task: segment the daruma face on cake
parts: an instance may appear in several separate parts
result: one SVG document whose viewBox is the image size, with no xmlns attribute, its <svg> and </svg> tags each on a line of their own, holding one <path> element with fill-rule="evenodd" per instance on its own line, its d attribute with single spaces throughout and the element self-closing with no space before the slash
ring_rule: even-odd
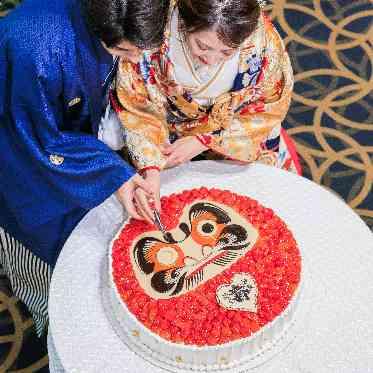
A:
<svg viewBox="0 0 373 373">
<path fill-rule="evenodd" d="M 219 203 L 203 200 L 198 200 L 186 206 L 176 228 L 170 230 L 170 239 L 166 242 L 159 231 L 147 232 L 134 241 L 131 251 L 131 256 L 134 270 L 140 284 L 148 295 L 155 299 L 167 299 L 174 296 L 185 294 L 222 272 L 247 253 L 255 243 L 258 237 L 258 232 L 250 223 L 229 206 Z"/>
<path fill-rule="evenodd" d="M 110 265 L 109 298 L 116 318 L 127 335 L 127 340 L 134 340 L 137 346 L 146 346 L 145 351 L 151 351 L 151 357 L 160 354 L 163 361 L 183 364 L 194 369 L 197 365 L 222 364 L 260 350 L 267 341 L 273 341 L 283 333 L 291 322 L 296 302 L 301 275 L 301 256 L 294 237 L 286 225 L 274 212 L 248 197 L 217 189 L 198 188 L 162 198 L 161 219 L 169 233 L 166 240 L 157 229 L 145 222 L 132 219 L 125 223 L 112 244 L 109 261 Z M 215 347 L 205 353 L 203 347 Z"/>
</svg>

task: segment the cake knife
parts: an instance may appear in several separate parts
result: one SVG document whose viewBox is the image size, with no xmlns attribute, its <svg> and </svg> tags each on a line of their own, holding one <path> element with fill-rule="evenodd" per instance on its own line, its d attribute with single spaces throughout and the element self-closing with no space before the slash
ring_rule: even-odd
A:
<svg viewBox="0 0 373 373">
<path fill-rule="evenodd" d="M 174 241 L 170 232 L 167 232 L 161 220 L 159 212 L 155 209 L 153 210 L 154 218 L 154 222 L 155 224 L 162 234 L 164 239 L 168 242 L 172 242 Z"/>
<path fill-rule="evenodd" d="M 166 233 L 166 231 L 163 224 L 162 224 L 159 212 L 155 209 L 153 210 L 154 218 L 154 222 L 157 227 L 161 232 L 163 235 L 164 237 Z"/>
<path fill-rule="evenodd" d="M 160 215 L 160 214 L 155 207 L 154 199 L 150 197 L 149 201 L 148 201 L 150 206 L 153 211 L 154 218 L 153 221 L 156 226 L 162 234 L 164 239 L 168 242 L 174 241 L 173 240 L 172 235 L 168 232 L 166 230 L 161 220 Z"/>
</svg>

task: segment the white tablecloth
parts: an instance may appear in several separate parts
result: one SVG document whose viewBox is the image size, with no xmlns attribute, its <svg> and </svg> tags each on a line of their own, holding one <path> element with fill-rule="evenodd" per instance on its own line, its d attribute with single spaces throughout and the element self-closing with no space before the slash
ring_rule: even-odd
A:
<svg viewBox="0 0 373 373">
<path fill-rule="evenodd" d="M 296 331 L 297 338 L 272 359 L 252 371 L 263 373 L 373 373 L 373 234 L 359 217 L 340 199 L 312 182 L 281 170 L 261 165 L 242 166 L 204 161 L 191 163 L 164 173 L 162 193 L 167 194 L 185 189 L 202 186 L 224 188 L 255 198 L 264 205 L 273 209 L 288 225 L 293 232 L 301 249 L 307 272 L 305 297 L 302 301 L 309 306 L 308 311 L 300 314 Z M 162 369 L 154 367 L 132 352 L 120 341 L 106 318 L 101 300 L 101 272 L 110 241 L 125 217 L 121 205 L 112 197 L 90 212 L 78 226 L 67 241 L 59 258 L 52 279 L 49 310 L 50 318 L 49 353 L 51 372 L 102 373 L 165 373 Z"/>
</svg>

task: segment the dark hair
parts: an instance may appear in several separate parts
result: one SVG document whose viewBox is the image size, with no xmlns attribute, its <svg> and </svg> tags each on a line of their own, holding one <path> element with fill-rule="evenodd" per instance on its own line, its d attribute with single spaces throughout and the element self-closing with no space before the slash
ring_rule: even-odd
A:
<svg viewBox="0 0 373 373">
<path fill-rule="evenodd" d="M 185 31 L 190 33 L 211 28 L 216 31 L 221 41 L 228 46 L 237 47 L 256 29 L 260 14 L 260 8 L 258 0 L 179 0 L 178 3 L 179 14 Z"/>
<path fill-rule="evenodd" d="M 82 0 L 84 12 L 90 29 L 98 38 L 104 42 L 107 47 L 114 47 L 123 41 L 127 40 L 140 48 L 151 48 L 158 47 L 162 42 L 169 4 L 169 0 Z"/>
</svg>

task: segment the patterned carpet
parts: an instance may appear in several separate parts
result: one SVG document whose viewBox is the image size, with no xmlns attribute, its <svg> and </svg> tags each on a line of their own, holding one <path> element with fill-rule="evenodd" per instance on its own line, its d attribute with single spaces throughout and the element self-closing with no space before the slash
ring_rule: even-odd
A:
<svg viewBox="0 0 373 373">
<path fill-rule="evenodd" d="M 327 188 L 347 202 L 373 230 L 373 193 L 371 193 L 373 178 L 373 8 L 371 0 L 275 0 L 267 6 L 284 38 L 293 64 L 296 83 L 292 106 L 286 120 L 285 126 L 295 141 L 299 152 L 304 170 L 304 175 Z M 0 372 L 28 373 L 35 372 L 47 372 L 46 340 L 37 340 L 32 325 L 32 321 L 21 303 L 11 296 L 5 279 L 0 277 Z M 19 0 L 0 0 L 0 15 Z"/>
</svg>

